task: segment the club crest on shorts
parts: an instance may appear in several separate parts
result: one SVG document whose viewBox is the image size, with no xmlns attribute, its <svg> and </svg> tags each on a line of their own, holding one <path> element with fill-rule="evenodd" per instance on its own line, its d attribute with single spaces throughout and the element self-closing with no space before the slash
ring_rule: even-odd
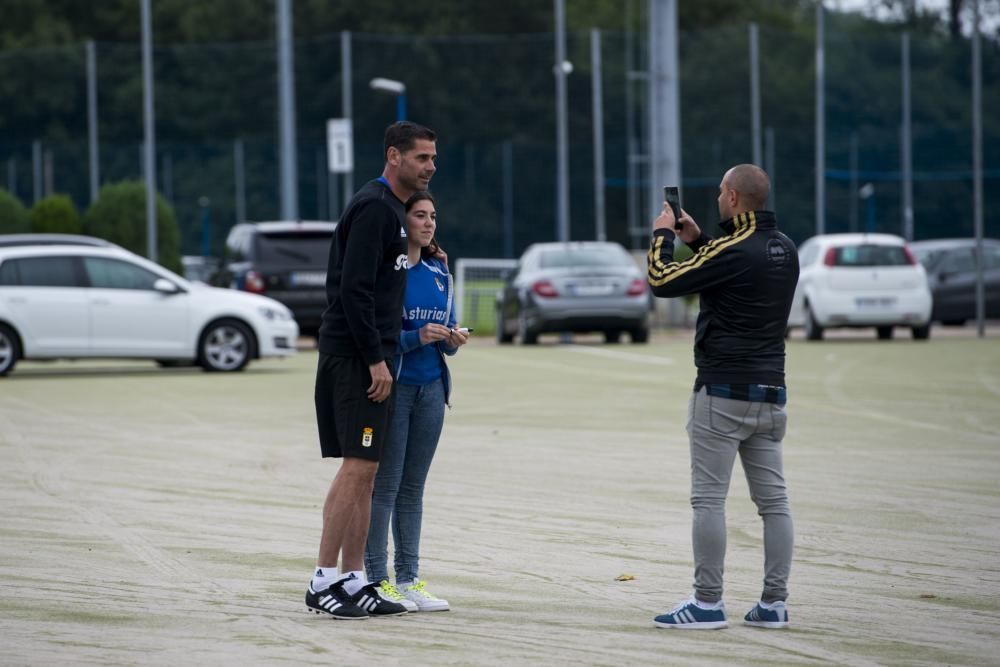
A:
<svg viewBox="0 0 1000 667">
<path fill-rule="evenodd" d="M 373 436 L 374 432 L 373 428 L 369 427 L 364 427 L 363 432 L 362 442 L 362 446 L 367 448 L 372 446 Z"/>
</svg>

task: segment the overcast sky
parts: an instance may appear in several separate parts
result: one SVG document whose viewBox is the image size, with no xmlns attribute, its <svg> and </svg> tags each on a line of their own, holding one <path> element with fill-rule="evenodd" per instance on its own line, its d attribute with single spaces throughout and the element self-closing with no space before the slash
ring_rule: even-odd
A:
<svg viewBox="0 0 1000 667">
<path fill-rule="evenodd" d="M 839 10 L 860 12 L 876 18 L 886 20 L 899 17 L 894 16 L 877 2 L 870 0 L 823 0 L 826 7 Z M 1000 25 L 1000 16 L 998 16 L 996 3 L 988 0 L 980 0 L 982 32 L 995 33 Z M 949 0 L 914 0 L 917 8 L 933 10 L 947 20 Z M 973 0 L 964 0 L 963 15 L 963 33 L 968 33 L 971 28 Z M 872 5 L 879 6 L 876 10 L 872 12 Z"/>
</svg>

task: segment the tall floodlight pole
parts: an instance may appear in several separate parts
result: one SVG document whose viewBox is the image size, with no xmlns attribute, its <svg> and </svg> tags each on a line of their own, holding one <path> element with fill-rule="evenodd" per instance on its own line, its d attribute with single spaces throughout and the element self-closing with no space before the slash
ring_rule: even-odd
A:
<svg viewBox="0 0 1000 667">
<path fill-rule="evenodd" d="M 299 218 L 298 205 L 294 81 L 294 64 L 292 46 L 292 0 L 277 0 L 276 6 L 277 18 L 279 118 L 280 142 L 280 198 L 282 219 L 295 220 Z"/>
<path fill-rule="evenodd" d="M 859 209 L 858 204 L 860 200 L 859 192 L 859 177 L 858 173 L 859 157 L 859 139 L 857 131 L 853 131 L 850 136 L 849 145 L 849 221 L 848 228 L 849 232 L 856 232 L 858 228 L 859 214 Z"/>
<path fill-rule="evenodd" d="M 902 87 L 902 134 L 901 139 L 902 181 L 902 192 L 903 236 L 908 241 L 912 241 L 914 236 L 913 185 L 912 160 L 911 90 L 910 47 L 909 33 L 905 32 L 901 35 Z"/>
<path fill-rule="evenodd" d="M 776 200 L 777 180 L 775 154 L 775 139 L 773 127 L 767 127 L 764 132 L 765 147 L 764 152 L 764 168 L 769 177 L 771 186 L 768 201 L 768 209 L 773 212 L 777 212 Z"/>
<path fill-rule="evenodd" d="M 649 38 L 649 119 L 650 153 L 649 220 L 655 218 L 663 208 L 663 186 L 672 185 L 681 186 L 681 161 L 678 52 L 677 0 L 650 0 Z"/>
<path fill-rule="evenodd" d="M 816 73 L 815 88 L 815 200 L 815 231 L 817 235 L 824 233 L 825 227 L 825 114 L 824 81 L 825 73 L 824 50 L 824 8 L 821 0 L 816 3 L 816 29 L 815 62 Z"/>
<path fill-rule="evenodd" d="M 754 22 L 750 22 L 749 29 L 751 102 L 752 160 L 755 165 L 762 166 L 763 157 L 761 123 L 760 76 L 759 65 L 759 32 L 758 25 Z"/>
<path fill-rule="evenodd" d="M 97 107 L 96 58 L 96 48 L 94 40 L 87 40 L 86 45 L 87 99 L 88 139 L 89 172 L 90 190 L 90 197 L 91 203 L 97 199 L 100 184 Z"/>
<path fill-rule="evenodd" d="M 977 331 L 980 338 L 985 336 L 985 302 L 983 269 L 984 265 L 983 228 L 983 171 L 981 91 L 982 85 L 980 37 L 980 11 L 979 0 L 973 0 L 974 17 L 972 39 L 972 61 L 973 97 L 972 101 L 973 133 L 973 169 L 974 191 L 974 231 L 977 249 L 976 306 Z"/>
<path fill-rule="evenodd" d="M 566 46 L 564 0 L 554 0 L 555 25 L 556 29 L 555 42 L 555 63 L 554 70 L 556 86 L 557 136 L 557 240 L 564 242 L 569 241 L 569 166 L 567 92 L 566 77 L 571 66 L 566 60 Z"/>
<path fill-rule="evenodd" d="M 595 237 L 599 241 L 606 241 L 605 179 L 604 158 L 605 153 L 603 119 L 603 89 L 602 76 L 601 31 L 594 27 L 591 31 L 592 98 L 593 114 L 594 173 Z"/>
<path fill-rule="evenodd" d="M 154 103 L 152 57 L 152 33 L 150 0 L 141 0 L 143 95 L 144 125 L 144 136 L 143 157 L 146 198 L 147 254 L 151 261 L 158 261 L 156 205 L 156 185 Z"/>
<path fill-rule="evenodd" d="M 43 149 L 40 141 L 36 139 L 32 143 L 32 165 L 33 187 L 33 203 L 39 201 L 44 196 L 43 192 L 44 188 L 43 181 Z"/>
<path fill-rule="evenodd" d="M 340 35 L 341 56 L 342 110 L 341 117 L 345 119 L 352 119 L 352 46 L 351 33 L 343 30 Z M 353 193 L 353 165 L 352 169 L 344 174 L 344 202 L 349 201 Z M 337 211 L 337 216 L 341 212 Z"/>
<path fill-rule="evenodd" d="M 235 139 L 233 147 L 234 179 L 234 190 L 236 223 L 241 223 L 246 221 L 246 199 L 245 176 L 245 153 L 243 139 Z"/>
</svg>

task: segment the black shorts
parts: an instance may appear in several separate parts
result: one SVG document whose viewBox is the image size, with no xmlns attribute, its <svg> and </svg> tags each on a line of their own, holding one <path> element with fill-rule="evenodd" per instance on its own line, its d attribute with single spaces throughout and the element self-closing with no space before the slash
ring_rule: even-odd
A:
<svg viewBox="0 0 1000 667">
<path fill-rule="evenodd" d="M 371 378 L 368 366 L 362 359 L 355 357 L 337 356 L 320 353 L 315 386 L 315 402 L 322 457 L 352 457 L 378 461 L 388 430 L 394 402 L 392 395 L 380 404 L 368 399 L 367 392 L 371 384 Z"/>
</svg>

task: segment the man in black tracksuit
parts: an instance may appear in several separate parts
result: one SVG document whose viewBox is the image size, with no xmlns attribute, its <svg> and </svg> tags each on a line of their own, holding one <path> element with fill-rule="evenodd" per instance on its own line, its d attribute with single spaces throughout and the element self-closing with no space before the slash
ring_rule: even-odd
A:
<svg viewBox="0 0 1000 667">
<path fill-rule="evenodd" d="M 653 621 L 660 628 L 707 629 L 727 627 L 722 595 L 726 534 L 724 507 L 735 456 L 740 455 L 753 499 L 764 524 L 765 577 L 761 599 L 745 616 L 745 624 L 776 629 L 788 625 L 787 584 L 793 545 L 793 530 L 783 473 L 782 442 L 786 426 L 785 350 L 784 335 L 799 271 L 794 243 L 778 230 L 773 212 L 763 210 L 769 194 L 769 178 L 755 165 L 739 165 L 727 171 L 720 184 L 719 208 L 724 235 L 715 239 L 706 236 L 685 212 L 677 222 L 668 204 L 655 222 L 648 258 L 648 281 L 655 296 L 670 297 L 699 293 L 700 305 L 694 349 L 697 374 L 688 414 L 692 482 L 691 501 L 694 512 L 692 532 L 695 567 L 694 596 Z M 673 260 L 675 234 L 691 247 L 694 256 L 680 263 Z"/>
<path fill-rule="evenodd" d="M 304 599 L 311 610 L 345 620 L 405 613 L 406 607 L 380 595 L 377 582 L 366 582 L 363 559 L 370 517 L 373 483 L 391 414 L 393 377 L 391 367 L 401 325 L 406 276 L 408 245 L 405 230 L 405 201 L 415 192 L 426 189 L 435 171 L 436 137 L 433 131 L 411 122 L 397 122 L 387 128 L 384 141 L 385 168 L 381 177 L 364 185 L 352 198 L 338 223 L 330 249 L 326 286 L 328 303 L 318 335 L 319 358 L 315 390 L 315 402 L 322 457 L 344 458 L 327 494 L 323 512 L 323 526 L 317 566 Z"/>
</svg>

